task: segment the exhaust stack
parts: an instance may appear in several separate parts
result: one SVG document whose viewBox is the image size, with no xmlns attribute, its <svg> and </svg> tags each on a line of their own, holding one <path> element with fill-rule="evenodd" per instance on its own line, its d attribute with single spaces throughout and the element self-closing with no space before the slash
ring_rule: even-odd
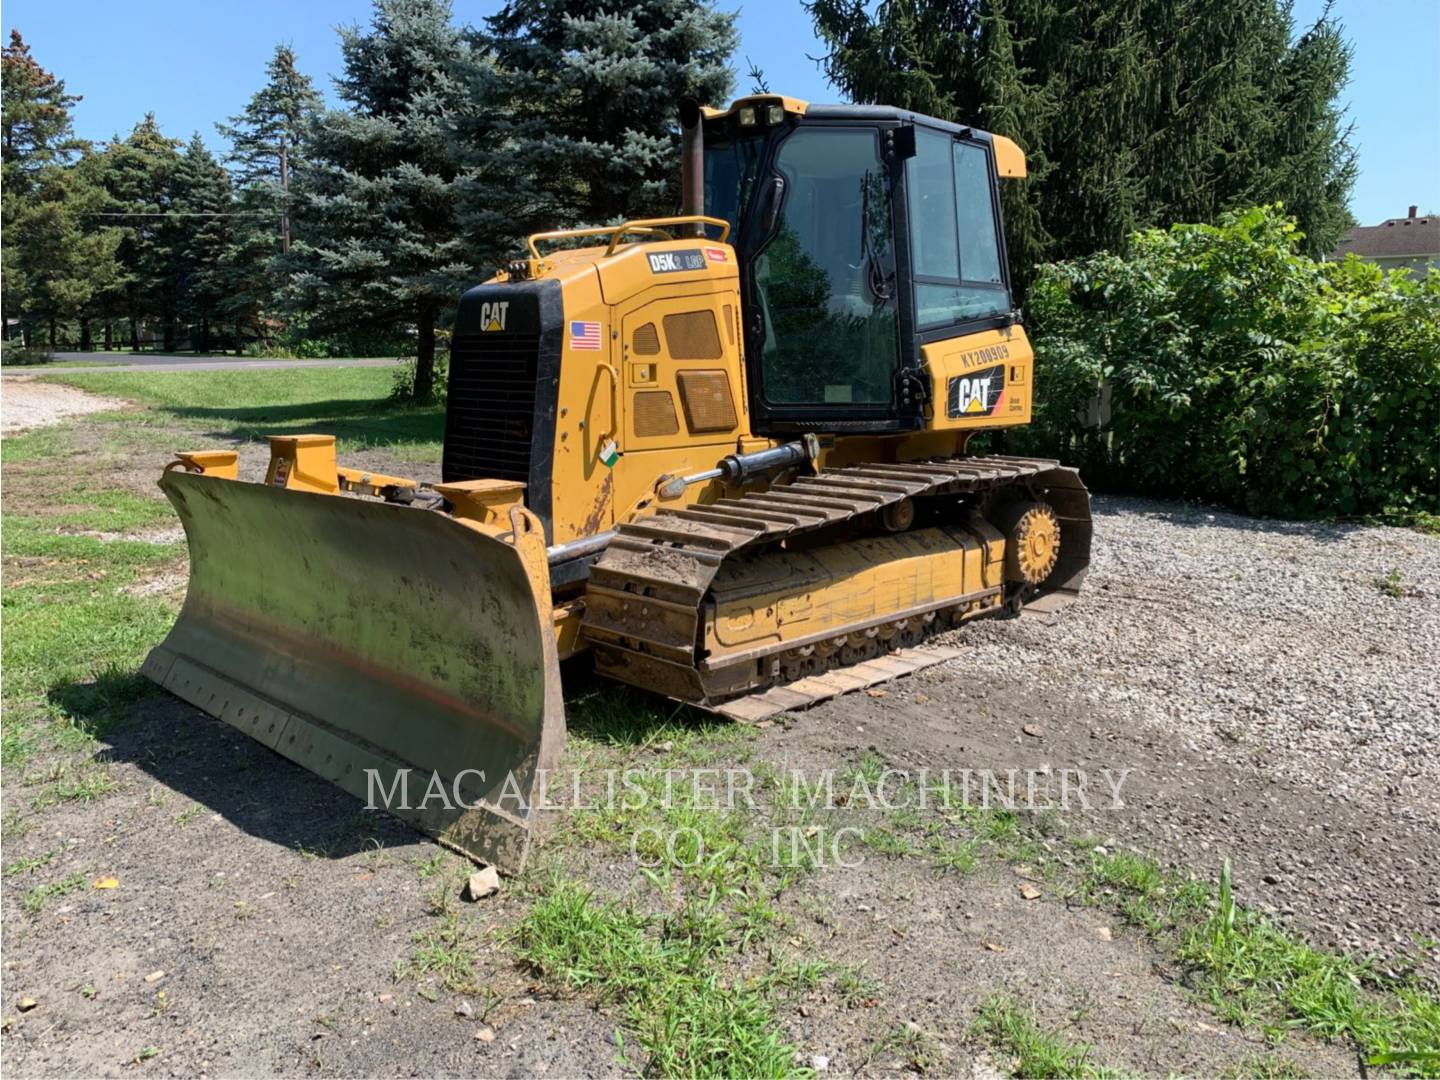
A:
<svg viewBox="0 0 1440 1080">
<path fill-rule="evenodd" d="M 681 214 L 686 216 L 704 214 L 704 140 L 701 108 L 697 102 L 691 99 L 686 99 L 680 103 L 680 115 L 682 146 L 682 193 Z M 705 236 L 704 225 L 696 223 L 693 227 L 694 235 L 701 237 Z"/>
</svg>

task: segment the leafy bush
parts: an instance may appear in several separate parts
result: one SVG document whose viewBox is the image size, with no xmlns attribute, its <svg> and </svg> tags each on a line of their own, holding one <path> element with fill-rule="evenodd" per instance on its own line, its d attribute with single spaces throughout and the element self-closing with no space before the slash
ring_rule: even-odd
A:
<svg viewBox="0 0 1440 1080">
<path fill-rule="evenodd" d="M 1440 509 L 1440 273 L 1388 275 L 1353 256 L 1337 263 L 1319 263 L 1298 253 L 1299 232 L 1276 206 L 1226 214 L 1218 225 L 1184 225 L 1135 233 L 1128 256 L 1105 253 L 1043 267 L 1029 299 L 1028 314 L 1038 358 L 1036 424 L 1017 438 L 1031 452 L 1050 452 L 1079 465 L 1097 486 L 1219 501 L 1252 513 L 1292 516 L 1380 514 L 1409 519 Z"/>
<path fill-rule="evenodd" d="M 0 364 L 7 365 L 24 365 L 42 363 L 50 359 L 49 352 L 42 350 L 25 348 L 21 341 L 7 339 L 0 342 Z"/>
<path fill-rule="evenodd" d="M 411 356 L 402 358 L 402 362 L 394 369 L 391 392 L 389 396 L 391 401 L 406 403 L 415 402 L 415 382 L 417 359 Z M 431 403 L 444 404 L 447 398 L 448 384 L 448 353 L 437 353 L 434 360 L 433 391 Z"/>
</svg>

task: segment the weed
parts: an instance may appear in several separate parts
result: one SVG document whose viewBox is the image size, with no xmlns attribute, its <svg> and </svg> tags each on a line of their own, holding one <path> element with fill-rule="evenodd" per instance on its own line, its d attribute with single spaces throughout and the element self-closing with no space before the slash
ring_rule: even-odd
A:
<svg viewBox="0 0 1440 1080">
<path fill-rule="evenodd" d="M 118 785 L 111 775 L 101 767 L 83 767 L 70 774 L 68 769 L 63 771 L 60 777 L 44 789 L 34 800 L 34 808 L 40 809 L 66 801 L 91 802 L 97 800 L 115 789 Z"/>
<path fill-rule="evenodd" d="M 442 873 L 448 862 L 448 854 L 445 850 L 441 849 L 434 852 L 429 858 L 422 861 L 417 865 L 418 876 L 423 881 Z"/>
<path fill-rule="evenodd" d="M 1407 594 L 1407 590 L 1400 573 L 1398 569 L 1392 568 L 1388 574 L 1383 577 L 1376 577 L 1372 579 L 1372 584 L 1384 595 L 1394 599 L 1403 599 Z"/>
<path fill-rule="evenodd" d="M 978 845 L 975 840 L 949 841 L 937 837 L 932 840 L 929 848 L 931 865 L 941 873 L 969 874 L 977 865 L 977 851 Z"/>
<path fill-rule="evenodd" d="M 886 1037 L 870 1052 L 871 1061 L 881 1053 L 889 1052 L 901 1057 L 907 1066 L 917 1073 L 923 1074 L 938 1061 L 940 1054 L 938 1045 L 913 1023 L 897 1024 Z"/>
<path fill-rule="evenodd" d="M 1013 1055 L 1016 1060 L 1014 1071 L 1016 1075 L 1027 1077 L 1084 1078 L 1114 1075 L 1104 1069 L 1093 1066 L 1087 1060 L 1091 1051 L 1090 1046 L 1072 1044 L 1057 1035 L 1042 1028 L 1031 1013 L 1006 996 L 995 996 L 983 1003 L 974 1030 L 977 1037 L 995 1049 Z"/>
<path fill-rule="evenodd" d="M 882 991 L 882 986 L 878 981 L 865 974 L 864 963 L 841 968 L 836 975 L 834 982 L 835 993 L 843 1005 L 852 1009 L 870 1005 L 878 998 Z"/>
<path fill-rule="evenodd" d="M 653 918 L 611 902 L 601 901 L 575 882 L 554 881 L 516 928 L 512 939 L 517 956 L 539 974 L 621 1006 L 627 1024 L 650 1057 L 643 1071 L 654 1074 L 775 1076 L 791 1074 L 794 1050 L 778 1034 L 772 1007 L 761 983 L 725 978 L 725 964 L 733 952 L 717 893 L 687 900 L 682 908 L 663 918 Z"/>
<path fill-rule="evenodd" d="M 47 865 L 58 855 L 63 851 L 63 847 L 56 848 L 37 856 L 21 857 L 5 867 L 3 873 L 7 877 L 25 873 L 30 873 Z"/>
<path fill-rule="evenodd" d="M 1261 1055 L 1248 1057 L 1220 1074 L 1222 1080 L 1300 1080 L 1309 1075 L 1291 1060 L 1271 1055 Z"/>
<path fill-rule="evenodd" d="M 443 917 L 440 926 L 421 931 L 415 937 L 416 949 L 403 973 L 415 978 L 432 974 L 438 977 L 447 990 L 468 991 L 471 987 L 474 959 L 474 955 L 467 942 L 465 933 L 455 912 L 447 912 Z"/>
<path fill-rule="evenodd" d="M 196 818 L 203 813 L 204 809 L 200 804 L 195 804 L 173 817 L 174 824 L 179 828 L 184 829 Z"/>
<path fill-rule="evenodd" d="M 51 900 L 67 895 L 83 888 L 87 882 L 84 872 L 77 872 L 56 882 L 33 888 L 26 893 L 22 901 L 22 910 L 26 915 L 33 916 L 40 914 Z"/>
<path fill-rule="evenodd" d="M 1197 972 L 1197 990 L 1224 1018 L 1250 1026 L 1299 1028 L 1323 1039 L 1350 1039 L 1368 1056 L 1400 1059 L 1421 1075 L 1440 1075 L 1440 1062 L 1423 1060 L 1423 1052 L 1440 1045 L 1440 1001 L 1423 989 L 1393 985 L 1389 1001 L 1378 991 L 1383 984 L 1364 966 L 1351 959 L 1322 953 L 1281 931 L 1267 920 L 1239 908 L 1233 898 L 1228 860 L 1222 872 L 1218 898 L 1208 919 L 1184 930 L 1178 955 Z"/>
<path fill-rule="evenodd" d="M 880 854 L 893 857 L 903 857 L 915 855 L 916 849 L 909 839 L 887 828 L 878 827 L 865 830 L 862 841 L 866 846 Z"/>
</svg>

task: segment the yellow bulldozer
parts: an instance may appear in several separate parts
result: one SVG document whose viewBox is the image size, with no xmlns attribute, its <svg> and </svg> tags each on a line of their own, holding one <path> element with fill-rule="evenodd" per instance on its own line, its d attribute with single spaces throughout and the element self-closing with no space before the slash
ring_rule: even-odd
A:
<svg viewBox="0 0 1440 1080">
<path fill-rule="evenodd" d="M 236 451 L 180 453 L 160 481 L 186 528 L 192 571 L 182 614 L 143 670 L 172 693 L 468 855 L 514 871 L 524 864 L 545 776 L 557 764 L 565 733 L 559 662 L 587 651 L 600 675 L 750 722 L 904 674 L 954 655 L 926 639 L 971 618 L 1054 608 L 1074 596 L 1089 565 L 1090 497 L 1074 470 L 1052 461 L 966 451 L 973 436 L 1030 421 L 1033 356 L 1009 289 L 998 187 L 1025 172 L 1024 155 L 1010 139 L 886 106 L 822 106 L 771 94 L 742 98 L 724 110 L 681 106 L 683 203 L 679 216 L 530 236 L 527 255 L 460 298 L 453 331 L 441 483 L 430 485 L 338 465 L 332 435 L 273 436 L 265 482 L 241 482 Z"/>
</svg>

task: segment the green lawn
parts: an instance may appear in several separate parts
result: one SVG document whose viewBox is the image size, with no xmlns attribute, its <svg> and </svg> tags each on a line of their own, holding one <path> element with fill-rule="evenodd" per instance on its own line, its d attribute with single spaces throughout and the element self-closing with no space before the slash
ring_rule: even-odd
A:
<svg viewBox="0 0 1440 1080">
<path fill-rule="evenodd" d="M 385 449 L 409 461 L 438 462 L 443 428 L 443 408 L 405 408 L 388 401 L 392 373 L 383 369 L 304 369 L 265 372 L 151 373 L 96 372 L 54 377 L 56 381 L 148 407 L 96 414 L 4 439 L 0 451 L 4 472 L 3 593 L 3 714 L 0 718 L 0 750 L 7 771 L 60 752 L 93 749 L 93 737 L 123 718 L 135 699 L 154 692 L 135 672 L 146 653 L 169 630 L 183 589 L 186 549 L 171 508 L 152 484 L 173 450 L 217 445 L 231 438 L 314 431 L 336 433 L 341 450 Z M 51 799 L 50 787 L 7 801 L 7 809 Z M 72 774 L 57 790 L 78 790 Z"/>
<path fill-rule="evenodd" d="M 132 401 L 193 430 L 260 441 L 267 435 L 317 431 L 336 434 L 339 451 L 385 447 L 407 461 L 439 461 L 445 413 L 441 405 L 419 408 L 400 406 L 388 400 L 395 373 L 388 368 L 345 368 L 341 369 L 240 370 L 201 372 L 96 372 L 54 376 L 52 381 Z"/>
</svg>

